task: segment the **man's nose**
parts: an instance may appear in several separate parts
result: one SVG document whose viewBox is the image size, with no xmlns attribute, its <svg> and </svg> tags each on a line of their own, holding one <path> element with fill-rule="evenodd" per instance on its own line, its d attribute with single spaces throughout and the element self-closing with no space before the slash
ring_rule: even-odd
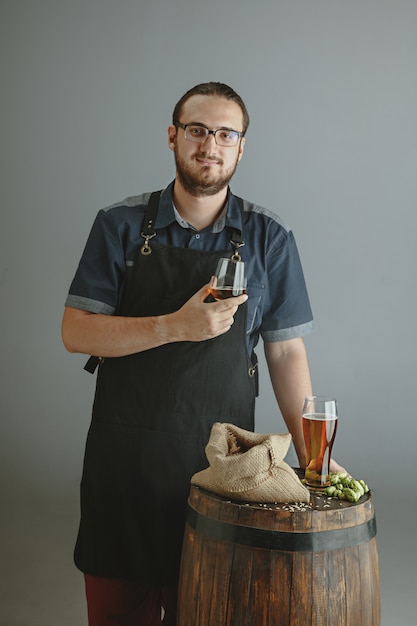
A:
<svg viewBox="0 0 417 626">
<path fill-rule="evenodd" d="M 216 146 L 217 146 L 216 139 L 215 141 L 215 136 L 214 132 L 209 132 L 211 133 L 207 134 L 205 141 L 200 145 L 207 149 L 207 147 L 213 148 L 211 147 Z"/>
</svg>

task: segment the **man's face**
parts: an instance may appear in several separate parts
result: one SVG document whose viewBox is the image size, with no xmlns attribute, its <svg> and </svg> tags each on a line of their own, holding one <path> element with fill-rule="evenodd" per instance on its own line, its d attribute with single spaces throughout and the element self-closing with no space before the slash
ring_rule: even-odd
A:
<svg viewBox="0 0 417 626">
<path fill-rule="evenodd" d="M 214 136 L 210 133 L 204 143 L 194 143 L 185 139 L 184 130 L 171 125 L 168 129 L 169 147 L 174 152 L 178 179 L 187 192 L 195 196 L 206 196 L 215 195 L 227 186 L 234 173 L 243 153 L 244 138 L 239 139 L 236 146 L 227 147 L 217 145 Z M 222 97 L 196 95 L 189 98 L 184 105 L 179 122 L 183 124 L 200 124 L 211 130 L 225 128 L 239 131 L 243 131 L 243 117 L 242 112 L 238 104 Z"/>
</svg>

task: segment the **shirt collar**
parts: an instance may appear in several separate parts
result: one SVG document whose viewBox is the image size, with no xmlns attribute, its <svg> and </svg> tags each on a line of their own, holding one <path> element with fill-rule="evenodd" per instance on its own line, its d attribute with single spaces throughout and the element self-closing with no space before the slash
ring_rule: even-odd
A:
<svg viewBox="0 0 417 626">
<path fill-rule="evenodd" d="M 184 220 L 183 220 L 174 206 L 172 196 L 174 181 L 172 181 L 167 188 L 162 191 L 159 203 L 158 212 L 155 224 L 155 229 L 164 228 L 176 221 L 184 228 L 190 228 L 190 225 Z M 218 233 L 222 231 L 225 226 L 242 231 L 242 222 L 240 209 L 237 201 L 235 197 L 232 193 L 229 187 L 226 206 L 218 218 L 212 226 L 211 232 Z"/>
</svg>

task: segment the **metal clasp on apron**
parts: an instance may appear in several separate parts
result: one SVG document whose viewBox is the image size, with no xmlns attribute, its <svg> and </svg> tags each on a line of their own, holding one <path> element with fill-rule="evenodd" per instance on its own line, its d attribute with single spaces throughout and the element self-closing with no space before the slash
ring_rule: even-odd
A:
<svg viewBox="0 0 417 626">
<path fill-rule="evenodd" d="M 150 245 L 149 244 L 150 239 L 152 239 L 155 235 L 156 237 L 156 232 L 150 234 L 146 234 L 142 232 L 141 236 L 145 238 L 145 241 L 142 247 L 140 248 L 141 254 L 146 256 L 151 254 L 152 253 L 152 249 Z"/>
<path fill-rule="evenodd" d="M 239 248 L 245 245 L 245 243 L 236 241 L 230 240 L 230 242 L 234 247 L 234 253 L 232 254 L 231 259 L 233 262 L 237 262 L 241 261 L 241 256 L 239 253 Z"/>
<path fill-rule="evenodd" d="M 248 371 L 250 377 L 254 377 L 256 375 L 258 366 L 258 363 L 256 363 L 256 364 L 250 367 Z"/>
</svg>

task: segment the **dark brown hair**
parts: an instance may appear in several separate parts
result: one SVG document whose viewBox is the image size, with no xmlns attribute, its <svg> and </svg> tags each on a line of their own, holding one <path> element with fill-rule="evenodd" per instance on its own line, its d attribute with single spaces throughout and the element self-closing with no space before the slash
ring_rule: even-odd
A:
<svg viewBox="0 0 417 626">
<path fill-rule="evenodd" d="M 243 135 L 245 134 L 249 125 L 249 116 L 245 105 L 242 99 L 232 88 L 225 84 L 218 82 L 208 82 L 196 85 L 187 91 L 178 102 L 175 106 L 173 113 L 173 123 L 179 121 L 182 111 L 184 105 L 188 99 L 195 95 L 215 96 L 222 97 L 235 102 L 240 106 L 243 117 Z"/>
</svg>

